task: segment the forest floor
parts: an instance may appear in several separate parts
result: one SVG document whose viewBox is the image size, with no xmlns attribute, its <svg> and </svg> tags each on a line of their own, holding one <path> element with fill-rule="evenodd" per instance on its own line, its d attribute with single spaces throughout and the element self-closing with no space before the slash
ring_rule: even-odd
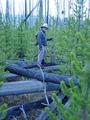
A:
<svg viewBox="0 0 90 120">
<path fill-rule="evenodd" d="M 1 97 L 0 98 L 1 103 L 6 103 L 8 106 L 8 108 L 18 105 L 22 105 L 28 103 L 38 100 L 40 100 L 40 99 L 45 97 L 45 96 L 44 92 L 39 92 L 41 93 L 36 93 L 26 94 L 20 95 L 16 95 L 12 96 L 14 95 L 9 96 Z M 41 109 L 33 109 L 32 111 L 28 112 L 27 116 L 28 118 L 28 120 L 35 120 L 35 118 L 39 116 L 41 112 Z M 21 115 L 17 117 L 17 120 L 24 120 L 22 113 Z M 48 94 L 47 95 L 51 96 L 52 94 L 52 92 L 50 91 L 46 93 Z M 9 120 L 13 120 L 15 119 L 11 119 Z"/>
</svg>

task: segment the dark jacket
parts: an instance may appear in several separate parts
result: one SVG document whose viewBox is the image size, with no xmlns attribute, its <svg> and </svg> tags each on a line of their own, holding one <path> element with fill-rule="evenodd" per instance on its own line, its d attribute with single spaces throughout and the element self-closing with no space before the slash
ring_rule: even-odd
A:
<svg viewBox="0 0 90 120">
<path fill-rule="evenodd" d="M 41 29 L 36 35 L 36 39 L 37 41 L 36 45 L 39 45 L 39 49 L 40 48 L 43 46 L 41 45 L 46 46 L 47 44 L 47 40 L 45 32 Z"/>
</svg>

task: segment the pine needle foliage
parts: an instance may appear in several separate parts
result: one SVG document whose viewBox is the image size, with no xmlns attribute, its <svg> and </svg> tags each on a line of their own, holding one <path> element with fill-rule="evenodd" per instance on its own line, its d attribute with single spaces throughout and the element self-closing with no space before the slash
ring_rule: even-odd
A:
<svg viewBox="0 0 90 120">
<path fill-rule="evenodd" d="M 90 118 L 90 46 L 89 48 L 90 42 L 90 24 L 90 20 L 86 19 L 87 20 L 83 21 L 82 22 L 80 18 L 79 20 L 80 24 L 81 25 L 81 22 L 83 23 L 83 26 L 81 26 L 76 30 L 74 23 L 75 22 L 76 26 L 78 26 L 78 22 L 77 24 L 75 21 L 72 22 L 72 26 L 70 23 L 65 29 L 63 27 L 61 30 L 56 33 L 54 33 L 56 36 L 55 40 L 58 47 L 58 49 L 54 52 L 59 53 L 59 59 L 63 58 L 63 59 L 66 63 L 64 64 L 66 68 L 66 74 L 72 76 L 76 76 L 80 84 L 80 88 L 74 85 L 71 78 L 69 79 L 70 88 L 67 88 L 67 87 L 63 81 L 61 82 L 60 87 L 62 91 L 65 95 L 69 97 L 69 99 L 70 105 L 67 107 L 64 106 L 55 93 L 52 97 L 57 109 L 59 116 L 61 116 L 63 120 L 89 120 Z M 84 1 L 81 2 L 77 0 L 78 4 L 82 4 Z M 58 120 L 57 115 L 57 114 L 55 114 L 56 118 L 56 120 Z M 81 16 L 82 18 L 84 14 L 82 12 Z M 49 117 L 50 120 L 52 119 Z M 82 29 L 80 28 L 82 27 Z M 61 56 L 62 54 L 62 58 Z M 50 114 L 48 115 L 50 116 Z M 77 17 L 78 19 L 78 16 Z M 62 72 L 63 74 L 63 71 Z"/>
<path fill-rule="evenodd" d="M 41 24 L 37 22 L 35 26 L 32 26 L 34 27 L 30 29 L 28 26 L 28 24 L 25 26 L 24 24 L 19 27 L 14 28 L 14 26 L 13 25 L 9 23 L 6 23 L 2 22 L 4 23 L 0 25 L 0 49 L 1 57 L 2 59 L 0 61 L 3 61 L 11 59 L 26 58 L 30 60 L 32 60 L 36 57 L 37 53 L 37 47 L 35 45 L 36 42 L 35 37 L 36 32 L 39 30 L 40 25 Z"/>
<path fill-rule="evenodd" d="M 6 103 L 0 102 L 0 120 L 4 119 L 6 115 L 6 113 L 5 109 L 7 108 L 7 104 Z M 3 85 L 4 81 L 3 76 L 4 72 L 1 65 L 0 67 L 0 87 Z"/>
</svg>

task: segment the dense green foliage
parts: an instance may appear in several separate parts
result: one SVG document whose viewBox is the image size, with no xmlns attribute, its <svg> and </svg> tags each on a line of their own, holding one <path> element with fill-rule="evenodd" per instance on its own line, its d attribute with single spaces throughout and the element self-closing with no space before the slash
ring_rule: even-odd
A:
<svg viewBox="0 0 90 120">
<path fill-rule="evenodd" d="M 56 46 L 58 46 L 55 52 L 58 54 L 60 60 L 61 57 L 67 63 L 63 63 L 64 65 L 64 72 L 62 69 L 62 73 L 64 73 L 67 75 L 73 76 L 74 75 L 76 76 L 79 82 L 81 87 L 79 88 L 74 85 L 71 79 L 70 80 L 70 84 L 71 88 L 67 88 L 63 81 L 61 84 L 60 87 L 64 94 L 68 96 L 70 101 L 70 106 L 65 108 L 64 106 L 59 99 L 54 93 L 53 98 L 53 99 L 56 105 L 57 110 L 58 114 L 58 116 L 56 115 L 51 112 L 50 112 L 48 108 L 46 110 L 49 114 L 49 116 L 50 120 L 58 120 L 58 118 L 59 115 L 60 116 L 65 120 L 89 120 L 90 118 L 90 46 L 89 48 L 90 42 L 90 28 L 89 30 L 90 25 L 90 21 L 88 20 L 86 20 L 81 30 L 77 31 L 75 30 L 73 24 L 72 26 L 70 25 L 62 29 L 55 34 L 57 34 L 56 37 Z M 53 114 L 53 117 L 50 116 Z"/>
<path fill-rule="evenodd" d="M 90 20 L 86 19 L 82 24 L 83 14 L 80 14 L 80 16 L 75 16 L 78 18 L 75 20 L 76 19 L 72 19 L 69 21 L 69 25 L 61 30 L 60 33 L 57 33 L 59 38 L 58 39 L 56 38 L 58 41 L 60 38 L 60 41 L 56 42 L 59 50 L 58 51 L 59 58 L 61 54 L 66 62 L 66 64 L 64 64 L 65 68 L 64 72 L 68 75 L 73 76 L 74 74 L 77 78 L 80 84 L 80 88 L 76 87 L 73 83 L 71 79 L 70 80 L 70 88 L 67 88 L 64 82 L 61 83 L 60 87 L 63 93 L 69 97 L 69 104 L 71 104 L 67 107 L 66 108 L 55 94 L 53 95 L 53 99 L 55 103 L 57 109 L 57 113 L 55 114 L 52 113 L 49 109 L 50 108 L 46 108 L 46 110 L 49 114 L 49 119 L 52 120 L 58 120 L 58 116 L 62 118 L 64 119 L 62 120 L 89 120 L 90 118 L 90 46 L 89 48 L 90 42 Z M 77 1 L 78 4 L 82 4 L 84 1 L 81 2 L 78 0 Z M 75 11 L 76 13 L 76 15 L 82 11 L 82 8 L 81 11 Z M 53 115 L 53 117 L 50 116 Z M 62 72 L 63 74 L 63 71 Z"/>
<path fill-rule="evenodd" d="M 7 108 L 7 104 L 2 102 L 1 100 L 0 102 L 0 119 L 3 119 L 4 118 L 6 114 L 5 109 Z M 1 65 L 0 66 L 0 88 L 2 86 L 4 81 L 3 76 L 4 72 Z"/>
<path fill-rule="evenodd" d="M 86 19 L 87 20 L 83 21 L 85 19 L 84 17 L 85 13 L 84 10 L 84 6 L 83 6 L 85 2 L 84 0 L 77 0 L 76 3 L 77 3 L 75 6 L 75 19 L 71 19 L 69 22 L 68 26 L 62 29 L 56 33 L 56 37 L 55 37 L 57 41 L 56 43 L 57 45 L 55 46 L 58 46 L 55 52 L 58 53 L 59 59 L 62 58 L 66 61 L 66 64 L 64 64 L 65 69 L 61 72 L 71 76 L 75 75 L 77 78 L 80 84 L 80 88 L 76 87 L 73 83 L 71 79 L 70 80 L 70 88 L 67 88 L 64 82 L 61 83 L 60 87 L 64 94 L 68 96 L 69 98 L 69 104 L 71 104 L 67 107 L 66 108 L 55 94 L 53 94 L 53 99 L 57 109 L 57 111 L 56 113 L 52 113 L 49 109 L 50 108 L 46 108 L 47 113 L 48 112 L 50 120 L 58 120 L 58 117 L 60 120 L 60 117 L 64 119 L 65 120 L 89 120 L 90 118 L 90 20 Z"/>
<path fill-rule="evenodd" d="M 53 38 L 53 41 L 49 42 L 48 41 L 47 50 L 47 56 L 51 56 L 48 60 L 53 60 L 53 59 L 60 63 L 60 66 L 62 66 L 62 71 L 61 69 L 60 73 L 63 74 L 70 76 L 76 76 L 79 82 L 81 87 L 79 88 L 75 86 L 74 85 L 71 79 L 70 80 L 70 86 L 72 86 L 68 89 L 65 85 L 63 81 L 60 86 L 60 87 L 64 94 L 68 96 L 70 100 L 70 105 L 69 107 L 65 107 L 54 93 L 53 95 L 53 99 L 56 105 L 57 109 L 57 114 L 53 114 L 47 107 L 46 110 L 49 114 L 49 116 L 50 120 L 58 120 L 58 116 L 59 118 L 60 116 L 65 120 L 90 120 L 90 20 L 86 19 L 84 22 L 83 19 L 83 13 L 83 9 L 82 9 L 78 11 L 82 14 L 77 15 L 78 13 L 76 9 L 75 8 L 75 13 L 76 19 L 72 18 L 71 17 L 67 25 L 63 27 L 57 28 L 57 25 L 54 23 L 50 28 L 48 31 L 47 36 Z M 37 22 L 33 28 L 29 28 L 28 25 L 21 25 L 16 28 L 13 25 L 5 23 L 0 24 L 0 72 L 1 71 L 2 65 L 3 62 L 4 64 L 6 60 L 22 58 L 27 59 L 31 61 L 34 60 L 37 54 L 37 48 L 35 45 L 36 41 L 35 39 L 35 35 L 39 28 L 41 24 Z M 4 106 L 0 106 L 0 111 L 3 111 Z M 0 80 L 0 85 L 4 84 L 2 79 L 0 79 Z M 79 3 L 77 4 L 81 4 L 83 3 Z M 83 21 L 83 25 L 82 22 L 82 20 Z M 64 62 L 59 62 L 62 61 Z"/>
<path fill-rule="evenodd" d="M 80 83 L 81 87 L 80 91 L 77 87 L 74 86 L 72 82 L 70 82 L 71 86 L 70 90 L 69 88 L 68 90 L 64 83 L 61 84 L 62 91 L 68 96 L 70 97 L 70 101 L 71 103 L 70 108 L 64 108 L 64 107 L 60 101 L 58 99 L 56 95 L 53 96 L 53 100 L 54 100 L 57 107 L 58 114 L 59 114 L 66 120 L 85 120 L 83 117 L 87 118 L 86 120 L 89 120 L 90 118 L 90 92 L 89 88 L 90 88 L 89 78 L 90 68 L 90 46 L 89 48 L 90 42 L 90 21 L 87 19 L 84 23 L 83 28 L 78 31 L 76 31 L 74 24 L 74 20 L 71 19 L 69 24 L 66 26 L 59 29 L 57 29 L 55 25 L 51 26 L 51 27 L 48 31 L 47 37 L 48 36 L 49 36 L 53 38 L 53 40 L 52 42 L 48 42 L 47 51 L 47 56 L 54 56 L 56 61 L 63 60 L 64 62 L 63 64 L 61 61 L 60 65 L 64 67 L 63 68 L 61 71 L 62 74 L 65 74 L 71 76 L 75 75 L 78 79 Z M 30 29 L 26 26 L 25 28 L 24 24 L 22 27 L 15 28 L 11 25 L 2 23 L 0 29 L 0 64 L 4 63 L 3 62 L 3 61 L 11 59 L 17 59 L 23 56 L 20 56 L 21 52 L 23 52 L 25 58 L 29 59 L 31 61 L 34 59 L 37 54 L 37 48 L 35 45 L 35 35 L 38 30 L 40 25 L 38 24 L 37 24 L 31 29 Z M 51 119 L 52 120 L 53 120 L 57 118 L 54 114 L 49 111 L 49 115 Z M 52 118 L 51 116 L 53 116 L 53 119 Z"/>
<path fill-rule="evenodd" d="M 16 28 L 15 30 L 14 27 L 8 24 L 4 24 L 4 25 L 2 24 L 0 28 L 0 51 L 1 55 L 0 57 L 0 61 L 10 59 L 15 59 L 19 57 L 21 57 L 23 56 L 20 56 L 20 52 L 22 52 L 21 54 L 24 54 L 27 58 L 27 56 L 31 56 L 29 58 L 31 59 L 33 55 L 34 52 L 35 54 L 35 50 L 34 46 L 35 48 L 34 42 L 35 44 L 34 38 L 35 32 L 36 32 L 34 27 L 32 30 L 27 30 L 29 29 L 24 27 L 24 26 Z"/>
</svg>

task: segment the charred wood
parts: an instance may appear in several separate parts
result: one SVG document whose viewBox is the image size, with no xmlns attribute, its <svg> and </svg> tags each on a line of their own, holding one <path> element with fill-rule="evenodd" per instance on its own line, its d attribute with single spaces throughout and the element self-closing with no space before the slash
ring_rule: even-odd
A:
<svg viewBox="0 0 90 120">
<path fill-rule="evenodd" d="M 46 105 L 47 103 L 45 98 L 42 98 L 42 99 L 32 102 L 25 104 L 11 107 L 6 110 L 6 114 L 7 112 L 5 120 L 11 120 L 9 119 L 13 116 L 18 116 L 22 113 L 21 109 L 23 106 L 23 108 L 26 113 L 31 111 L 31 110 L 39 108 L 39 109 L 42 108 L 46 107 L 45 103 Z M 48 98 L 50 104 L 52 102 L 52 98 L 50 96 Z M 45 104 L 42 104 L 43 103 Z"/>
<path fill-rule="evenodd" d="M 42 74 L 40 70 L 32 70 L 28 69 L 30 70 L 26 69 L 25 69 L 15 64 L 13 64 L 9 66 L 5 69 L 12 73 L 23 76 L 29 78 L 33 78 L 38 80 L 43 81 L 42 76 Z M 61 75 L 50 73 L 44 72 L 45 82 L 51 82 L 56 84 L 60 84 L 60 83 L 63 79 L 68 86 L 69 86 L 69 84 L 67 76 L 63 75 Z"/>
<path fill-rule="evenodd" d="M 39 80 L 39 81 L 43 81 L 42 74 L 40 70 L 28 69 L 23 68 L 15 64 L 11 64 L 13 65 L 7 66 L 6 70 L 7 70 L 12 73 L 22 76 L 29 78 L 33 78 Z M 62 75 L 51 73 L 44 72 L 44 76 L 45 82 L 49 82 L 57 84 L 61 84 L 59 83 L 63 80 L 68 87 L 70 87 L 68 77 L 64 75 Z M 72 77 L 72 79 L 75 85 L 80 86 L 76 78 L 77 77 Z"/>
<path fill-rule="evenodd" d="M 16 81 L 20 79 L 20 76 L 12 73 L 5 73 L 3 76 L 3 78 L 4 80 L 9 82 Z M 50 72 L 51 72 L 55 71 L 60 70 L 60 66 L 58 65 L 54 66 L 50 66 L 44 67 L 43 71 Z M 31 70 L 38 70 L 38 68 L 31 68 Z"/>
<path fill-rule="evenodd" d="M 24 81 L 12 82 L 7 82 L 3 84 L 0 88 L 0 96 L 6 96 L 15 95 L 24 94 L 42 92 L 44 91 L 44 86 L 43 88 L 44 84 L 42 82 L 34 80 L 28 80 Z M 60 88 L 60 86 L 58 84 L 48 83 L 46 85 L 46 91 L 51 91 L 56 90 L 57 92 Z"/>
</svg>

